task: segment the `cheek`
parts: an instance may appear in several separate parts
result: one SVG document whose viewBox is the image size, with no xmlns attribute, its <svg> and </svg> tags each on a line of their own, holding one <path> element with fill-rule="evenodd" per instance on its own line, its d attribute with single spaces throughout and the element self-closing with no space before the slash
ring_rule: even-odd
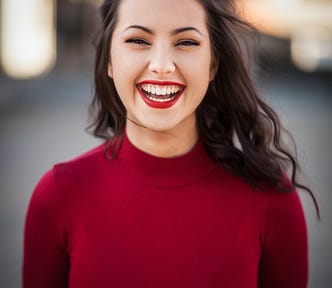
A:
<svg viewBox="0 0 332 288">
<path fill-rule="evenodd" d="M 126 61 L 115 61 L 113 68 L 113 79 L 115 87 L 117 91 L 122 102 L 127 110 L 133 105 L 135 101 L 136 89 L 136 74 L 133 68 L 132 62 L 127 64 Z"/>
<path fill-rule="evenodd" d="M 182 64 L 180 65 L 184 68 L 183 69 L 187 71 L 193 75 L 199 78 L 209 78 L 209 74 L 211 65 L 211 57 L 210 52 L 206 51 L 202 51 L 202 52 L 197 54 L 191 55 L 189 55 L 181 60 L 179 60 Z"/>
<path fill-rule="evenodd" d="M 208 61 L 197 61 L 192 65 L 188 65 L 186 69 L 182 71 L 186 80 L 188 87 L 191 91 L 191 93 L 200 94 L 205 94 L 206 91 L 210 81 L 210 62 Z"/>
<path fill-rule="evenodd" d="M 143 61 L 141 58 L 143 57 L 135 57 L 129 53 L 125 53 L 125 51 L 117 52 L 119 51 L 114 51 L 114 53 L 112 53 L 112 60 L 113 72 L 115 77 L 122 78 L 122 81 L 129 82 L 130 82 L 134 81 L 136 77 L 138 77 L 141 72 L 144 65 Z"/>
</svg>

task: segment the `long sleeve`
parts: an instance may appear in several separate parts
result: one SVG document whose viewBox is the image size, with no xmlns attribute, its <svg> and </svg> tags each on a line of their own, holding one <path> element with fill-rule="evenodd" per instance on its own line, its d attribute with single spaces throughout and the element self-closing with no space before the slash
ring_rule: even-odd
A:
<svg viewBox="0 0 332 288">
<path fill-rule="evenodd" d="M 307 234 L 304 216 L 301 204 L 297 193 L 294 192 L 290 194 L 277 195 L 272 201 L 267 213 L 262 240 L 263 250 L 259 274 L 259 288 L 303 288 L 307 287 L 308 269 Z"/>
<path fill-rule="evenodd" d="M 209 158 L 202 143 L 185 156 L 170 158 L 158 158 L 144 153 L 125 140 L 117 158 L 110 160 L 104 157 L 104 147 L 100 146 L 68 162 L 57 165 L 41 179 L 32 196 L 26 219 L 23 276 L 24 288 L 88 288 L 92 287 L 143 288 L 197 288 L 214 287 L 237 288 L 305 288 L 307 281 L 307 233 L 302 209 L 297 193 L 278 193 L 273 189 L 264 191 L 256 190 L 240 179 L 231 174 Z"/>
<path fill-rule="evenodd" d="M 64 207 L 62 197 L 58 190 L 54 179 L 53 170 L 50 170 L 40 181 L 33 193 L 28 210 L 25 225 L 24 251 L 23 272 L 23 288 L 37 288 L 41 287 L 56 288 L 68 287 L 68 259 L 65 249 L 66 236 L 63 230 L 62 224 L 62 218 L 64 214 Z"/>
</svg>

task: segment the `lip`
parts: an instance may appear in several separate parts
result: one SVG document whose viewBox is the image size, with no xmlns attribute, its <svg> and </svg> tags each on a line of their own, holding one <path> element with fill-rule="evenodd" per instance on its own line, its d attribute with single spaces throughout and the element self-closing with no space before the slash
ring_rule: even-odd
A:
<svg viewBox="0 0 332 288">
<path fill-rule="evenodd" d="M 183 93 L 185 87 L 186 86 L 178 82 L 170 81 L 147 80 L 146 80 L 137 84 L 137 88 L 144 102 L 149 106 L 153 108 L 160 109 L 166 109 L 171 107 L 176 103 Z M 143 85 L 144 84 L 149 84 L 162 86 L 166 86 L 173 85 L 180 86 L 181 88 L 180 92 L 173 98 L 168 101 L 162 102 L 153 101 L 152 99 L 148 98 L 144 92 L 143 91 L 141 85 Z"/>
<path fill-rule="evenodd" d="M 184 88 L 185 87 L 182 83 L 171 81 L 167 81 L 151 80 L 145 80 L 143 81 L 138 83 L 138 85 L 146 84 L 163 85 L 175 85 L 180 86 Z"/>
</svg>

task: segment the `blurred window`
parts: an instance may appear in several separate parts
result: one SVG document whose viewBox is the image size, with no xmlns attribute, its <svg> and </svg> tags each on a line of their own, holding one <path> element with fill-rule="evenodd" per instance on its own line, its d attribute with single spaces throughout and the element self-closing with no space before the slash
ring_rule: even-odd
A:
<svg viewBox="0 0 332 288">
<path fill-rule="evenodd" d="M 27 78 L 41 75 L 51 69 L 55 62 L 56 56 L 56 39 L 55 16 L 55 0 L 2 0 L 0 9 L 1 13 L 0 21 L 0 44 L 1 42 L 0 57 L 1 65 L 6 74 L 15 78 Z"/>
</svg>

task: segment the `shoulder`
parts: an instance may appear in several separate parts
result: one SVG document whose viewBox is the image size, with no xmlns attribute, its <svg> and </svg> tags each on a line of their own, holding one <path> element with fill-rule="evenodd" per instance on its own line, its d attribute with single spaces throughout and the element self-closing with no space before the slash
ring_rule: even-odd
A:
<svg viewBox="0 0 332 288">
<path fill-rule="evenodd" d="M 287 221 L 288 218 L 297 219 L 296 221 L 300 221 L 303 217 L 303 213 L 298 191 L 295 189 L 291 189 L 287 192 L 281 192 L 276 187 L 272 187 L 267 185 L 263 185 L 259 187 L 254 187 L 240 177 L 223 168 L 215 170 L 214 178 L 221 190 L 224 197 L 229 200 L 230 206 L 243 214 L 246 212 L 248 217 L 258 217 L 263 225 L 271 226 L 276 222 Z M 286 175 L 282 182 L 290 183 Z"/>
<path fill-rule="evenodd" d="M 105 147 L 105 143 L 102 144 L 97 146 L 74 158 L 67 161 L 58 163 L 54 165 L 52 169 L 53 169 L 55 173 L 57 173 L 63 170 L 70 170 L 74 172 L 84 171 L 87 169 L 93 169 L 101 163 L 106 160 L 105 156 L 104 155 Z"/>
<path fill-rule="evenodd" d="M 80 184 L 95 178 L 103 172 L 109 165 L 111 161 L 106 157 L 104 152 L 106 144 L 104 143 L 74 158 L 67 161 L 61 162 L 54 165 L 49 173 L 51 173 L 54 180 L 61 190 L 62 189 L 69 185 L 74 183 L 77 188 Z"/>
<path fill-rule="evenodd" d="M 252 199 L 256 201 L 262 201 L 269 207 L 273 210 L 275 206 L 283 205 L 289 206 L 298 205 L 299 203 L 298 191 L 292 186 L 291 182 L 288 177 L 284 174 L 280 182 L 279 186 L 280 188 L 263 184 L 251 185 L 246 181 L 240 177 L 235 175 L 231 172 L 221 167 L 217 176 L 223 183 L 223 186 L 228 187 L 231 192 L 235 194 L 239 197 L 248 198 Z"/>
<path fill-rule="evenodd" d="M 36 203 L 51 205 L 52 204 L 60 203 L 70 189 L 73 193 L 79 187 L 84 186 L 83 182 L 88 180 L 88 178 L 92 179 L 99 173 L 103 166 L 108 162 L 104 155 L 105 144 L 102 144 L 70 160 L 56 164 L 43 175 L 38 182 L 33 192 L 31 202 Z"/>
<path fill-rule="evenodd" d="M 271 227 L 277 226 L 284 230 L 285 233 L 289 226 L 289 229 L 302 228 L 304 227 L 305 220 L 304 213 L 298 192 L 295 190 L 287 193 L 285 192 L 274 192 L 270 197 L 269 204 L 266 211 L 265 220 L 265 232 L 269 233 Z"/>
<path fill-rule="evenodd" d="M 279 188 L 273 187 L 263 186 L 262 194 L 264 191 L 269 199 L 267 209 L 265 217 L 265 221 L 266 225 L 273 223 L 275 225 L 279 223 L 283 223 L 281 225 L 287 226 L 288 224 L 292 226 L 292 221 L 296 221 L 296 224 L 300 224 L 300 222 L 304 222 L 304 215 L 302 205 L 300 200 L 299 193 L 296 189 L 292 184 L 290 180 L 284 172 L 282 179 L 279 184 Z"/>
<path fill-rule="evenodd" d="M 264 215 L 264 231 L 267 236 L 272 230 L 270 229 L 282 229 L 286 234 L 289 229 L 305 229 L 305 220 L 304 213 L 299 195 L 299 191 L 294 188 L 287 191 L 281 191 L 274 187 L 272 187 L 258 192 L 267 200 Z M 288 180 L 286 177 L 286 183 Z"/>
</svg>

